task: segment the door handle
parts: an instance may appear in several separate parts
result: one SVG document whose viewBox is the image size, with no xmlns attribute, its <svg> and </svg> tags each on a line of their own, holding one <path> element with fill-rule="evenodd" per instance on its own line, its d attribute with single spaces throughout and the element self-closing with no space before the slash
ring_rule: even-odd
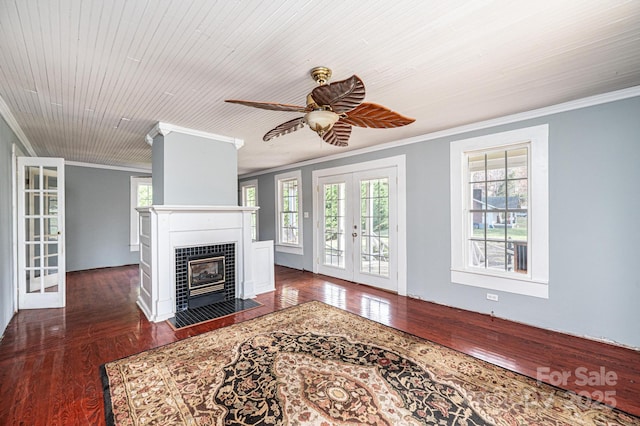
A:
<svg viewBox="0 0 640 426">
<path fill-rule="evenodd" d="M 353 232 L 352 235 L 352 237 L 356 237 L 359 235 L 355 232 Z"/>
</svg>

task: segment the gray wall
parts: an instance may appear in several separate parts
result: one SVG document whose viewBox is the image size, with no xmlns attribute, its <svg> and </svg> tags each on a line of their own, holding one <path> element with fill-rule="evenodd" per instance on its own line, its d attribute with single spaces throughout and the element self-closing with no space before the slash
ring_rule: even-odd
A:
<svg viewBox="0 0 640 426">
<path fill-rule="evenodd" d="M 237 206 L 237 150 L 233 144 L 175 132 L 172 132 L 165 136 L 158 135 L 154 140 L 152 149 L 153 153 L 153 166 L 154 204 L 173 205 L 216 205 Z"/>
<path fill-rule="evenodd" d="M 11 159 L 12 146 L 15 142 L 22 151 L 27 152 L 4 119 L 0 115 L 0 336 L 2 336 L 14 313 L 14 298 L 17 290 L 13 285 L 14 269 L 14 259 L 12 247 L 13 241 L 12 190 L 12 170 Z"/>
<path fill-rule="evenodd" d="M 159 134 L 153 139 L 152 152 L 152 164 L 153 172 L 152 176 L 153 198 L 153 205 L 164 205 L 164 191 L 165 193 L 164 184 L 164 137 Z"/>
<path fill-rule="evenodd" d="M 640 275 L 634 267 L 639 256 L 640 228 L 637 224 L 640 208 L 640 97 L 580 109 L 385 150 L 302 167 L 303 210 L 312 213 L 311 171 L 406 153 L 407 177 L 407 260 L 408 294 L 437 303 L 484 313 L 495 312 L 496 316 L 545 328 L 615 342 L 640 349 Z M 450 280 L 450 240 L 449 145 L 451 141 L 525 127 L 549 123 L 549 178 L 550 262 L 549 299 L 543 299 L 499 292 L 499 303 L 486 300 L 486 289 L 454 284 Z M 249 179 L 258 179 L 260 239 L 275 239 L 274 172 Z M 276 254 L 276 263 L 300 269 L 312 270 L 313 217 L 304 220 L 304 256 Z"/>
<path fill-rule="evenodd" d="M 72 271 L 139 263 L 139 253 L 130 251 L 129 243 L 130 211 L 130 176 L 139 174 L 134 172 L 74 166 L 65 166 L 66 226 L 65 240 L 66 244 L 66 271 Z"/>
</svg>

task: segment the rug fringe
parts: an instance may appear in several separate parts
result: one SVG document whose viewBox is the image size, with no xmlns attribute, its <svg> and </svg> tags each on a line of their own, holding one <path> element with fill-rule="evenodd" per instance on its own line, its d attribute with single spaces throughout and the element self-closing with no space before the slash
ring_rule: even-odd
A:
<svg viewBox="0 0 640 426">
<path fill-rule="evenodd" d="M 108 376 L 106 372 L 106 364 L 102 364 L 99 368 L 100 372 L 103 394 L 105 416 L 106 426 L 115 426 L 115 421 L 111 398 L 110 395 L 110 385 Z"/>
</svg>

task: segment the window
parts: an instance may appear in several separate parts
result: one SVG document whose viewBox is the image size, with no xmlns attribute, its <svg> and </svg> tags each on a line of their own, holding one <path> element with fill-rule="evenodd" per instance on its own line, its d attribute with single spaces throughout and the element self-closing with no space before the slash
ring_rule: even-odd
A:
<svg viewBox="0 0 640 426">
<path fill-rule="evenodd" d="M 249 207 L 258 207 L 258 197 L 257 180 L 252 180 L 250 181 L 243 182 L 239 185 L 241 186 L 241 191 L 242 205 Z M 252 241 L 257 241 L 258 237 L 258 212 L 254 211 L 251 215 L 251 235 Z"/>
<path fill-rule="evenodd" d="M 301 171 L 297 171 L 274 176 L 277 190 L 277 198 L 276 202 L 277 210 L 277 248 L 278 251 L 296 254 L 303 254 L 302 239 L 302 224 L 300 212 L 302 199 L 301 190 Z"/>
<path fill-rule="evenodd" d="M 548 293 L 548 126 L 544 125 L 453 142 L 451 146 L 451 281 L 457 283 L 546 298 Z"/>
<path fill-rule="evenodd" d="M 500 149 L 468 153 L 465 179 L 468 185 L 465 209 L 467 213 L 467 266 L 481 269 L 527 273 L 528 269 L 528 211 L 527 207 L 528 197 L 528 145 Z"/>
<path fill-rule="evenodd" d="M 152 186 L 152 177 L 147 177 L 131 176 L 130 199 L 130 250 L 135 251 L 139 250 L 139 228 L 138 213 L 135 209 L 138 207 L 146 207 L 151 206 L 153 201 Z"/>
</svg>

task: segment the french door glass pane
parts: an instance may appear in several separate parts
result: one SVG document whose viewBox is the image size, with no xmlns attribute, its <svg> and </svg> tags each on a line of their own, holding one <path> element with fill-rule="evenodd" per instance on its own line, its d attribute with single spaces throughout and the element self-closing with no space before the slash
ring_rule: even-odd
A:
<svg viewBox="0 0 640 426">
<path fill-rule="evenodd" d="M 26 270 L 26 289 L 27 293 L 40 293 L 42 290 L 42 279 L 41 275 L 40 270 Z"/>
<path fill-rule="evenodd" d="M 44 175 L 43 178 L 44 182 L 43 189 L 52 190 L 58 190 L 57 171 L 57 167 L 43 167 L 43 171 Z"/>
<path fill-rule="evenodd" d="M 36 268 L 40 267 L 40 244 L 32 244 L 28 243 L 25 245 L 26 257 L 26 266 L 29 268 Z"/>
<path fill-rule="evenodd" d="M 44 287 L 44 292 L 53 293 L 58 291 L 58 269 L 52 268 L 44 270 L 44 281 L 43 279 Z"/>
<path fill-rule="evenodd" d="M 40 214 L 41 194 L 40 192 L 25 192 L 25 214 L 30 215 Z"/>
<path fill-rule="evenodd" d="M 57 193 L 53 193 L 49 192 L 44 194 L 45 197 L 44 214 L 49 215 L 57 215 L 58 211 L 58 197 Z"/>
<path fill-rule="evenodd" d="M 346 184 L 344 183 L 324 184 L 324 264 L 341 268 L 345 268 L 345 225 L 346 203 L 345 196 Z"/>
<path fill-rule="evenodd" d="M 45 266 L 48 267 L 57 267 L 58 265 L 58 255 L 56 254 L 50 254 L 44 259 L 45 261 Z"/>
<path fill-rule="evenodd" d="M 376 178 L 378 179 L 361 180 L 360 185 L 360 227 L 360 235 L 361 239 L 360 250 L 360 272 L 389 277 L 389 246 L 388 242 L 389 228 L 389 183 L 388 178 Z"/>
<path fill-rule="evenodd" d="M 46 218 L 46 216 L 43 220 L 44 226 L 44 231 L 45 236 L 44 240 L 49 241 L 55 241 L 58 237 L 58 233 L 57 218 Z"/>
<path fill-rule="evenodd" d="M 40 166 L 25 166 L 25 189 L 29 190 L 30 189 L 40 189 Z"/>
<path fill-rule="evenodd" d="M 41 231 L 41 222 L 40 218 L 36 217 L 35 218 L 31 217 L 25 219 L 25 241 L 40 241 Z"/>
</svg>

